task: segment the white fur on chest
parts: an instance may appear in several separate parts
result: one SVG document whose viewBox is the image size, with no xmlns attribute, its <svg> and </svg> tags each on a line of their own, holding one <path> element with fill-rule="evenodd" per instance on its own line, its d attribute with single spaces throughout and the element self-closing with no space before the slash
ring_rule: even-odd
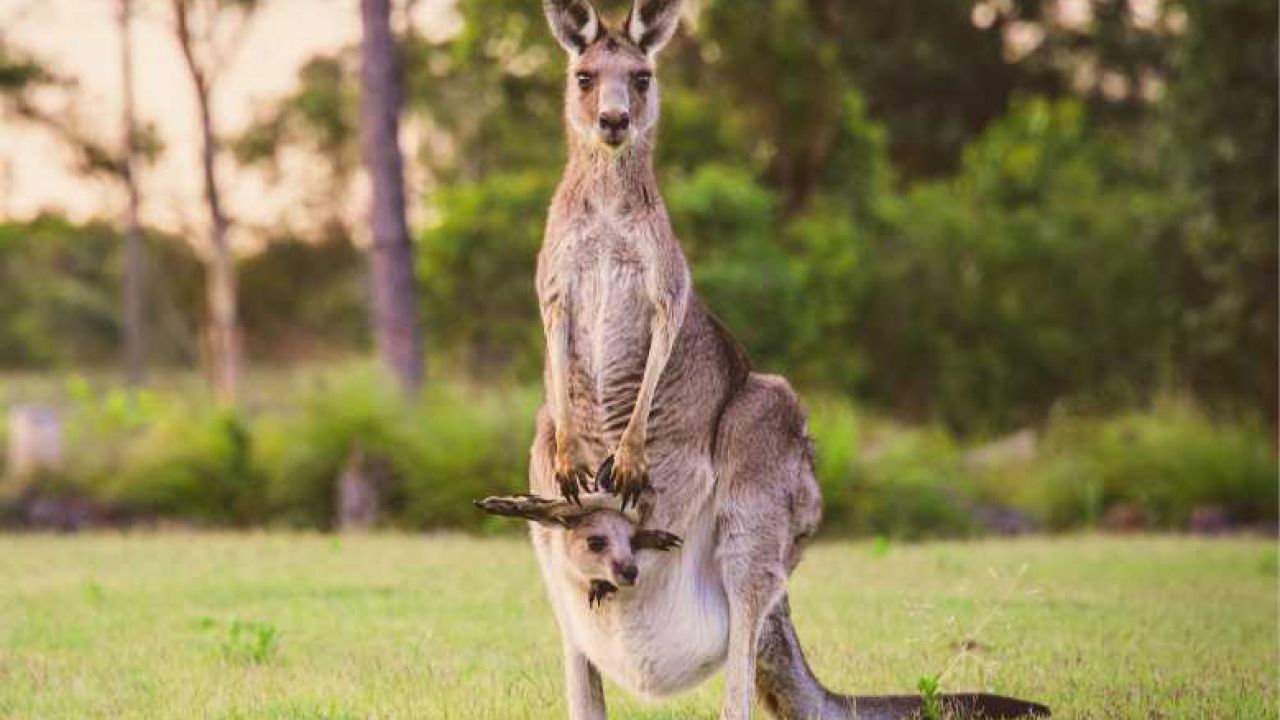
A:
<svg viewBox="0 0 1280 720">
<path fill-rule="evenodd" d="M 572 325 L 574 353 L 581 366 L 594 381 L 594 391 L 599 402 L 608 397 L 612 375 L 632 376 L 645 357 L 653 310 L 647 269 L 652 251 L 642 230 L 627 227 L 617 217 L 599 214 L 574 230 L 565 240 L 575 250 L 565 255 L 566 261 L 560 272 L 570 279 L 568 297 L 571 316 L 577 320 Z"/>
<path fill-rule="evenodd" d="M 656 698 L 678 693 L 699 684 L 720 668 L 726 656 L 729 626 L 727 596 L 713 564 L 710 522 L 688 536 L 680 551 L 658 556 L 642 570 L 639 583 L 634 588 L 623 588 L 595 608 L 588 607 L 584 589 L 566 575 L 555 579 L 553 591 L 567 632 L 574 643 L 606 677 L 638 696 Z"/>
</svg>

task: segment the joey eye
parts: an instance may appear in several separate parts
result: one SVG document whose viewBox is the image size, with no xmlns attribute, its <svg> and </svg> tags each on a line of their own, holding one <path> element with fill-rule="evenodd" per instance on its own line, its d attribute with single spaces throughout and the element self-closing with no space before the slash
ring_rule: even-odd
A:
<svg viewBox="0 0 1280 720">
<path fill-rule="evenodd" d="M 576 77 L 578 86 L 583 92 L 588 91 L 593 87 L 594 77 L 590 72 L 577 72 Z"/>
<path fill-rule="evenodd" d="M 604 551 L 608 544 L 607 538 L 600 536 L 591 536 L 587 538 L 587 545 L 589 550 L 594 553 L 600 553 Z"/>
<path fill-rule="evenodd" d="M 643 93 L 649 89 L 652 78 L 652 74 L 648 72 L 638 72 L 633 77 L 633 84 L 638 92 Z"/>
</svg>

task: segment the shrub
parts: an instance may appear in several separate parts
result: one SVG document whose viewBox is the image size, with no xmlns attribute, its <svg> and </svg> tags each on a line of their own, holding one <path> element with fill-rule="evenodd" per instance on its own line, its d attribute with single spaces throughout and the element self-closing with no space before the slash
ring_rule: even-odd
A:
<svg viewBox="0 0 1280 720">
<path fill-rule="evenodd" d="M 395 454 L 401 444 L 407 412 L 405 404 L 371 367 L 363 367 L 330 379 L 324 379 L 301 391 L 293 406 L 262 418 L 256 463 L 267 480 L 266 497 L 269 510 L 275 520 L 292 525 L 319 528 L 328 528 L 335 515 L 335 487 L 341 473 L 356 451 L 375 457 L 387 457 Z"/>
<path fill-rule="evenodd" d="M 937 430 L 910 430 L 895 432 L 866 445 L 858 461 L 859 493 L 852 521 L 843 530 L 859 534 L 884 535 L 911 539 L 970 535 L 977 530 L 972 510 L 973 489 L 956 446 L 946 434 Z"/>
<path fill-rule="evenodd" d="M 907 538 L 966 535 L 976 530 L 972 512 L 973 488 L 954 443 L 941 431 L 911 430 L 887 424 L 863 430 L 851 403 L 833 398 L 821 398 L 814 403 L 810 426 L 817 448 L 817 473 L 824 499 L 824 526 L 828 532 L 855 535 L 882 535 Z"/>
<path fill-rule="evenodd" d="M 1184 404 L 1165 403 L 1150 412 L 1129 414 L 1110 419 L 1061 418 L 1053 421 L 1046 436 L 1044 457 L 1029 473 L 1022 502 L 1052 530 L 1096 525 L 1109 507 L 1125 503 L 1141 510 L 1154 526 L 1169 529 L 1184 529 L 1195 508 L 1213 506 L 1225 510 L 1234 523 L 1275 522 L 1277 515 L 1277 461 L 1264 432 L 1248 426 L 1217 423 Z"/>
<path fill-rule="evenodd" d="M 533 387 L 481 392 L 473 388 L 445 386 L 433 389 L 413 413 L 412 441 L 405 444 L 396 461 L 403 475 L 404 506 L 400 516 L 402 524 L 416 528 L 451 527 L 477 527 L 492 520 L 472 507 L 472 501 L 493 494 L 527 491 L 528 453 L 534 430 L 534 418 L 542 393 Z M 497 521 L 503 527 L 513 525 Z"/>
<path fill-rule="evenodd" d="M 142 513 L 215 524 L 243 525 L 264 520 L 263 479 L 252 466 L 253 438 L 252 429 L 246 418 L 235 411 L 210 407 L 175 406 L 148 424 L 127 447 L 120 458 L 122 466 L 118 474 L 103 483 L 102 496 L 107 501 Z"/>
<path fill-rule="evenodd" d="M 542 237 L 543 219 L 553 188 L 552 179 L 532 173 L 495 174 L 484 180 L 441 189 L 434 199 L 441 222 L 420 236 L 418 260 L 423 317 L 433 346 L 449 348 L 448 359 L 473 376 L 492 380 L 495 375 L 537 378 L 541 357 L 541 330 L 534 286 L 533 269 Z"/>
<path fill-rule="evenodd" d="M 261 424 L 258 463 L 268 482 L 268 503 L 273 517 L 290 524 L 321 528 L 329 527 L 335 515 L 335 488 L 338 477 L 357 452 L 385 469 L 384 508 L 388 522 L 414 528 L 477 527 L 485 517 L 474 510 L 470 501 L 491 494 L 526 488 L 527 455 L 539 393 L 529 389 L 483 391 L 459 385 L 433 384 L 417 402 L 404 401 L 371 369 L 363 369 L 311 390 L 295 410 L 265 418 Z"/>
</svg>

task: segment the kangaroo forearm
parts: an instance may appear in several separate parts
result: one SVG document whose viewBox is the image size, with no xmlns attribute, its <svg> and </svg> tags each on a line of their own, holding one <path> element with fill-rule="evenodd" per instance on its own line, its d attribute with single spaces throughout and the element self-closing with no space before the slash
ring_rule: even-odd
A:
<svg viewBox="0 0 1280 720">
<path fill-rule="evenodd" d="M 563 309 L 554 305 L 544 312 L 544 326 L 548 350 L 549 382 L 548 392 L 558 447 L 563 447 L 565 442 L 573 437 L 568 376 L 569 370 L 569 336 L 567 320 Z"/>
<path fill-rule="evenodd" d="M 624 441 L 631 443 L 638 447 L 642 447 L 647 438 L 647 425 L 657 386 L 671 356 L 677 329 L 676 322 L 671 313 L 659 313 L 655 317 L 651 333 L 651 340 L 646 359 L 645 367 L 634 407 L 623 435 Z"/>
</svg>

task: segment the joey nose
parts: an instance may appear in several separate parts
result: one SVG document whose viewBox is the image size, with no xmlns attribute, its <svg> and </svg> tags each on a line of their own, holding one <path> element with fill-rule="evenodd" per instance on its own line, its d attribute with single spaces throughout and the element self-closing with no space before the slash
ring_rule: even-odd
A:
<svg viewBox="0 0 1280 720">
<path fill-rule="evenodd" d="M 624 584 L 630 585 L 634 584 L 638 575 L 638 569 L 634 564 L 625 566 L 619 569 L 619 575 Z"/>
</svg>

